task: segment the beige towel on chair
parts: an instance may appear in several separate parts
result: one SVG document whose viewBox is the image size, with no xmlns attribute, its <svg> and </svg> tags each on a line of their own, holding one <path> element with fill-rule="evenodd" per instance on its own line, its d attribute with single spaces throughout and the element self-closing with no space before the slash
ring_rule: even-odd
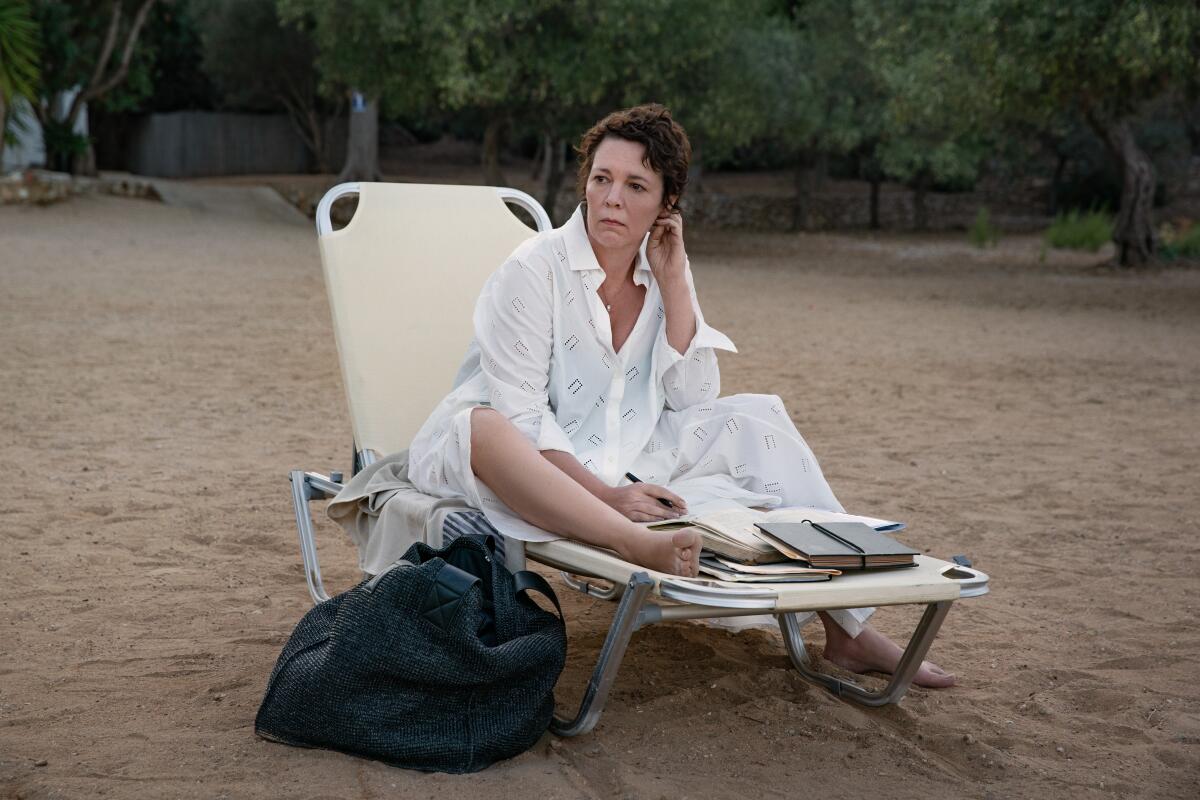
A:
<svg viewBox="0 0 1200 800">
<path fill-rule="evenodd" d="M 419 492 L 408 479 L 408 451 L 404 450 L 381 459 L 357 473 L 330 503 L 326 510 L 327 515 L 342 526 L 358 548 L 360 569 L 371 575 L 380 573 L 398 559 L 415 541 L 422 541 L 434 547 L 440 547 L 442 542 L 442 526 L 448 513 L 475 510 L 458 499 L 443 499 Z"/>
</svg>

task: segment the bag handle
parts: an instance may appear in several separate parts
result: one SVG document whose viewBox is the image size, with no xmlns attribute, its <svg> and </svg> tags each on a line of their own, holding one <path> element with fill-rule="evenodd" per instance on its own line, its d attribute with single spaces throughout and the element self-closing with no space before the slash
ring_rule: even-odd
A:
<svg viewBox="0 0 1200 800">
<path fill-rule="evenodd" d="M 538 573 L 527 570 L 522 570 L 513 574 L 515 592 L 530 591 L 538 591 L 550 600 L 558 612 L 560 620 L 565 623 L 565 617 L 558 599 L 550 584 Z"/>
</svg>

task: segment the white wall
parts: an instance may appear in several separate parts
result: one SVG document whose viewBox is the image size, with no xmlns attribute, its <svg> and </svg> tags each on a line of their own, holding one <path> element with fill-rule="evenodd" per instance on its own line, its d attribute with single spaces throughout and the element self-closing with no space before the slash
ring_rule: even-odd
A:
<svg viewBox="0 0 1200 800">
<path fill-rule="evenodd" d="M 45 164 L 45 152 L 41 128 L 27 101 L 18 97 L 9 113 L 22 125 L 15 130 L 17 141 L 15 145 L 6 145 L 3 151 L 3 163 L 0 172 L 7 172 Z M 86 105 L 81 112 L 75 126 L 75 132 L 86 136 L 88 132 L 88 115 Z M 59 102 L 60 113 L 65 111 L 79 89 L 77 89 L 61 96 Z"/>
</svg>

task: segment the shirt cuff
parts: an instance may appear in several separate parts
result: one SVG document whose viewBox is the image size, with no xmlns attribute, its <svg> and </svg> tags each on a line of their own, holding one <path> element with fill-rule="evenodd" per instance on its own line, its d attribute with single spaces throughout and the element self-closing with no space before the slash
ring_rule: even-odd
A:
<svg viewBox="0 0 1200 800">
<path fill-rule="evenodd" d="M 699 310 L 695 308 L 697 329 L 685 353 L 681 354 L 670 344 L 667 338 L 665 327 L 660 331 L 660 337 L 657 343 L 658 349 L 658 364 L 662 373 L 677 363 L 693 356 L 698 349 L 706 348 L 719 349 L 737 353 L 736 347 L 726 335 L 705 323 L 700 315 Z"/>
<path fill-rule="evenodd" d="M 575 456 L 575 449 L 569 438 L 558 423 L 556 417 L 548 409 L 544 409 L 541 416 L 540 425 L 536 446 L 539 451 L 553 450 L 561 451 Z"/>
</svg>

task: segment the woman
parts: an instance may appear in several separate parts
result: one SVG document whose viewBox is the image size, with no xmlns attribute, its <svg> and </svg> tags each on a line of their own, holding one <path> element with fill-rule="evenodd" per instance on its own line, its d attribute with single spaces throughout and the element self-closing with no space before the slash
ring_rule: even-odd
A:
<svg viewBox="0 0 1200 800">
<path fill-rule="evenodd" d="M 410 447 L 410 479 L 422 492 L 466 499 L 506 535 L 531 541 L 565 537 L 613 550 L 630 562 L 672 574 L 695 576 L 701 540 L 693 531 L 649 531 L 638 522 L 678 517 L 687 511 L 687 501 L 722 497 L 757 506 L 781 504 L 843 510 L 777 396 L 741 395 L 720 399 L 716 349 L 735 350 L 728 338 L 705 323 L 693 287 L 677 204 L 686 184 L 691 149 L 685 133 L 663 106 L 646 105 L 612 113 L 587 132 L 580 143 L 579 189 L 585 200 L 566 224 L 523 243 L 486 283 L 474 313 L 475 337 L 452 392 L 427 420 Z M 820 613 L 827 633 L 826 657 L 848 669 L 893 671 L 900 648 L 864 623 L 872 608 Z M 915 680 L 920 685 L 950 685 L 954 678 L 926 662 Z M 646 482 L 627 482 L 631 473 Z"/>
</svg>

